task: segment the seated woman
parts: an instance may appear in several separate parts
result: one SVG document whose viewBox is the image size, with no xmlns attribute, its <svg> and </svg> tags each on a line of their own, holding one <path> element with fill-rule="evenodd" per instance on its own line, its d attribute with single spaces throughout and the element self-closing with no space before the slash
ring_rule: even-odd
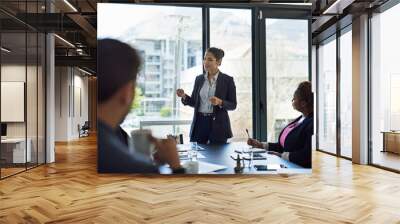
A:
<svg viewBox="0 0 400 224">
<path fill-rule="evenodd" d="M 302 115 L 286 126 L 281 132 L 278 139 L 280 140 L 276 143 L 263 143 L 251 138 L 248 139 L 247 143 L 254 147 L 266 149 L 270 154 L 274 154 L 299 165 L 306 168 L 311 168 L 311 161 L 313 126 L 313 94 L 311 88 L 311 83 L 306 81 L 299 84 L 299 85 L 295 92 L 292 101 L 292 105 L 294 109 L 302 113 Z"/>
</svg>

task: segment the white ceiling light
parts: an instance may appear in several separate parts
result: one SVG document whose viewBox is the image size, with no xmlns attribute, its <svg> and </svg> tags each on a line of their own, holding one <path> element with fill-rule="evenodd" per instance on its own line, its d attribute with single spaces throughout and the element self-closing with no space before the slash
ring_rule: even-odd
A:
<svg viewBox="0 0 400 224">
<path fill-rule="evenodd" d="M 297 2 L 299 3 L 295 3 L 283 2 L 281 3 L 277 2 L 279 3 L 273 2 L 268 4 L 281 5 L 301 5 L 308 6 L 312 6 L 312 3 L 303 3 Z"/>
<path fill-rule="evenodd" d="M 324 11 L 322 14 L 342 14 L 344 9 L 354 2 L 354 0 L 337 0 L 325 10 Z"/>
<path fill-rule="evenodd" d="M 78 10 L 69 2 L 67 1 L 69 0 L 64 0 L 65 4 L 67 4 L 74 12 L 78 12 Z"/>
<path fill-rule="evenodd" d="M 7 53 L 10 53 L 12 51 L 6 48 L 2 47 L 1 46 L 1 51 L 3 51 Z"/>
<path fill-rule="evenodd" d="M 53 35 L 68 45 L 73 48 L 75 48 L 75 45 L 74 45 L 65 39 L 60 36 L 56 34 Z"/>
<path fill-rule="evenodd" d="M 84 70 L 78 67 L 78 71 L 79 70 L 84 73 L 90 76 L 93 75 L 87 71 Z"/>
</svg>

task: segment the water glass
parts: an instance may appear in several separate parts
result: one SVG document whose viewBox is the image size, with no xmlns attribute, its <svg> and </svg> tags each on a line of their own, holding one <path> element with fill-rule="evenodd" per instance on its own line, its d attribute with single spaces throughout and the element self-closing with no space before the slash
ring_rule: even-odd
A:
<svg viewBox="0 0 400 224">
<path fill-rule="evenodd" d="M 189 149 L 188 154 L 189 160 L 193 161 L 197 161 L 198 157 L 197 154 L 198 156 L 198 146 L 197 142 L 190 142 L 190 151 Z"/>
<path fill-rule="evenodd" d="M 249 154 L 249 166 L 247 167 L 251 168 L 252 163 L 253 159 L 253 150 L 250 149 Z"/>
</svg>

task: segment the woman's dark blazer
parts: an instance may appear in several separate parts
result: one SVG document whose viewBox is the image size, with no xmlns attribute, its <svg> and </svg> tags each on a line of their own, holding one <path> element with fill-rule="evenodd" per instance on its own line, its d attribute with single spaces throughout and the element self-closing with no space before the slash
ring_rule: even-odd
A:
<svg viewBox="0 0 400 224">
<path fill-rule="evenodd" d="M 210 135 L 210 141 L 213 142 L 225 142 L 225 140 L 232 137 L 232 133 L 229 116 L 227 110 L 235 110 L 237 105 L 236 93 L 236 89 L 234 81 L 232 77 L 220 72 L 217 79 L 216 87 L 215 96 L 223 100 L 223 106 L 213 106 L 213 118 L 212 129 Z M 194 128 L 196 127 L 197 113 L 200 107 L 200 90 L 202 87 L 205 79 L 203 74 L 197 76 L 195 82 L 193 90 L 191 96 L 186 96 L 184 101 L 182 98 L 182 103 L 189 106 L 194 107 L 194 112 L 192 124 L 191 125 L 190 136 L 191 138 L 194 132 Z"/>
<path fill-rule="evenodd" d="M 303 122 L 288 134 L 285 140 L 284 149 L 279 142 L 277 143 L 268 143 L 268 150 L 277 152 L 281 153 L 285 152 L 289 152 L 289 161 L 293 162 L 303 167 L 307 168 L 311 168 L 312 154 L 311 155 L 312 149 L 313 121 L 313 115 L 311 114 L 310 116 L 305 118 Z M 298 121 L 302 117 L 300 116 L 292 122 L 289 125 Z M 278 139 L 280 139 L 284 129 L 283 129 L 280 134 Z"/>
</svg>

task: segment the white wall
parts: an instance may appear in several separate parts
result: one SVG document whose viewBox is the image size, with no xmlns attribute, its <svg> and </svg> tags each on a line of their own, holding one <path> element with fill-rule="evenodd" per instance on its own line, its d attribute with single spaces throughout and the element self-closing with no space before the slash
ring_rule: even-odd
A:
<svg viewBox="0 0 400 224">
<path fill-rule="evenodd" d="M 56 75 L 55 108 L 55 125 L 56 123 L 55 141 L 70 141 L 79 137 L 78 128 L 78 124 L 83 125 L 85 121 L 88 121 L 88 78 L 81 72 L 75 68 L 69 67 L 56 67 Z"/>
<path fill-rule="evenodd" d="M 77 128 L 78 124 L 83 125 L 85 121 L 88 121 L 88 77 L 86 76 L 84 77 L 80 75 L 84 75 L 80 71 L 75 69 L 74 74 L 75 72 L 73 86 L 74 84 L 74 97 L 73 95 L 74 102 L 74 106 L 72 115 L 74 115 L 72 121 L 72 135 L 78 137 L 78 130 Z M 77 74 L 78 71 L 78 76 Z"/>
<path fill-rule="evenodd" d="M 359 164 L 368 164 L 368 65 L 368 23 L 368 15 L 363 15 L 353 20 L 352 27 L 352 75 L 353 73 L 352 82 L 352 93 L 353 97 L 352 102 L 352 155 L 352 162 Z"/>
<path fill-rule="evenodd" d="M 32 66 L 25 67 L 25 63 L 24 65 L 12 64 L 6 64 L 1 66 L 1 81 L 8 82 L 25 82 L 26 84 L 26 72 L 27 70 L 29 74 L 33 69 L 37 69 Z M 7 136 L 10 137 L 25 137 L 25 130 L 26 122 L 7 122 Z M 36 90 L 35 88 L 33 92 L 28 91 L 27 94 L 28 97 L 36 97 Z M 28 114 L 28 121 L 29 121 L 33 120 L 31 116 L 30 115 L 32 114 Z M 1 108 L 1 110 L 7 110 L 7 108 Z M 28 102 L 31 102 L 32 100 L 27 99 Z M 28 88 L 27 90 L 33 90 Z"/>
<path fill-rule="evenodd" d="M 68 93 L 69 78 L 67 74 L 68 74 L 68 67 L 56 67 L 55 70 L 55 141 L 68 141 L 68 122 L 67 124 L 69 114 L 68 113 L 68 102 L 69 98 Z"/>
<path fill-rule="evenodd" d="M 25 64 L 23 65 L 19 65 L 16 64 L 12 65 L 2 65 L 1 68 L 1 81 L 6 81 L 4 82 L 11 81 L 26 82 L 25 78 L 26 74 L 26 69 Z M 7 123 L 7 136 L 10 137 L 25 137 L 25 122 L 9 122 L 11 123 Z M 8 108 L 1 108 L 1 110 L 5 110 Z"/>
<path fill-rule="evenodd" d="M 30 65 L 12 63 L 14 64 L 3 64 L 1 67 L 1 82 L 25 82 L 26 97 L 21 108 L 13 108 L 2 105 L 2 113 L 18 113 L 11 110 L 19 110 L 18 112 L 23 114 L 23 118 L 21 122 L 7 122 L 7 137 L 12 138 L 25 138 L 27 135 L 29 147 L 31 149 L 32 161 L 35 162 L 38 157 L 40 163 L 44 163 L 45 143 L 44 136 L 45 132 L 44 128 L 45 124 L 44 109 L 44 102 L 45 98 L 44 93 L 44 75 L 42 72 L 42 66 Z M 8 96 L 2 94 L 2 98 Z M 24 115 L 26 112 L 26 120 Z"/>
<path fill-rule="evenodd" d="M 46 163 L 55 162 L 55 112 L 55 52 L 55 42 L 53 34 L 50 33 L 46 35 Z M 50 12 L 54 11 L 54 6 L 53 8 L 51 3 L 47 0 L 46 5 L 50 10 Z"/>
<path fill-rule="evenodd" d="M 1 110 L 1 122 L 24 122 L 25 120 L 24 116 L 25 90 L 25 82 L 7 82 L 1 81 L 1 108 L 5 108 Z M 36 105 L 33 106 L 36 108 Z"/>
</svg>

